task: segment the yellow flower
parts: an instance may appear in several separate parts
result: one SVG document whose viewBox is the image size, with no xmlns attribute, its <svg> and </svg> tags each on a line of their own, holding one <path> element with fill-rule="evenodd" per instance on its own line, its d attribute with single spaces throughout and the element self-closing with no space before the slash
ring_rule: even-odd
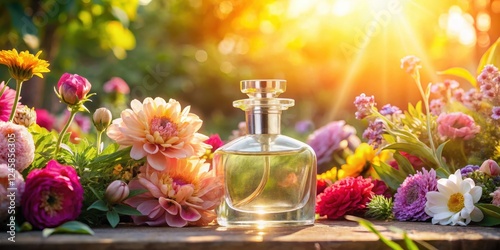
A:
<svg viewBox="0 0 500 250">
<path fill-rule="evenodd" d="M 500 159 L 500 140 L 495 148 L 494 157 L 496 159 Z"/>
<path fill-rule="evenodd" d="M 4 50 L 0 51 L 0 64 L 3 64 L 7 66 L 12 77 L 17 80 L 22 82 L 31 79 L 35 75 L 43 79 L 42 73 L 51 72 L 48 68 L 49 64 L 47 61 L 38 58 L 42 51 L 40 51 L 35 55 L 30 54 L 27 50 L 20 53 L 18 53 L 16 49 L 11 50 Z"/>
<path fill-rule="evenodd" d="M 346 164 L 342 165 L 341 167 L 344 172 L 344 177 L 356 177 L 361 175 L 365 177 L 370 176 L 374 178 L 379 178 L 372 165 L 378 165 L 382 162 L 384 162 L 388 159 L 390 155 L 388 151 L 381 151 L 379 155 L 376 155 L 376 152 L 373 147 L 366 143 L 361 143 L 358 147 L 353 155 L 348 156 L 346 160 Z"/>
<path fill-rule="evenodd" d="M 317 179 L 320 180 L 320 179 L 325 180 L 329 180 L 333 182 L 334 182 L 341 179 L 345 177 L 345 175 L 344 170 L 340 169 L 336 167 L 333 167 L 333 168 L 321 174 L 317 175 Z"/>
</svg>

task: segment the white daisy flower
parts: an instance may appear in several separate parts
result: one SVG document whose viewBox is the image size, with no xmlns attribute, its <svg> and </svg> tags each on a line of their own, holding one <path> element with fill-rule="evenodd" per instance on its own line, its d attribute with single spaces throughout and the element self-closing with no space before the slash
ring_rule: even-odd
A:
<svg viewBox="0 0 500 250">
<path fill-rule="evenodd" d="M 471 220 L 475 222 L 481 221 L 484 217 L 483 212 L 473 205 L 478 202 L 482 193 L 482 189 L 480 186 L 476 186 L 473 180 L 469 178 L 463 180 L 459 169 L 453 174 L 451 174 L 448 179 L 442 179 L 438 180 L 438 191 L 431 191 L 426 194 L 427 201 L 426 203 L 425 212 L 432 217 L 432 223 L 434 224 L 449 225 L 447 224 L 455 225 L 457 224 L 463 226 L 469 224 Z"/>
</svg>

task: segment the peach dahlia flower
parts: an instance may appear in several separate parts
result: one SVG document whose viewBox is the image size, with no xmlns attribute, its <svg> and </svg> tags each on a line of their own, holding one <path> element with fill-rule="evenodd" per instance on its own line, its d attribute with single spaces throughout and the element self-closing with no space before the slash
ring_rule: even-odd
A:
<svg viewBox="0 0 500 250">
<path fill-rule="evenodd" d="M 205 163 L 203 159 L 194 157 L 187 159 L 182 159 L 168 158 L 169 165 L 174 167 L 167 168 L 162 171 L 158 171 L 147 165 L 141 167 L 140 172 L 137 179 L 132 180 L 129 184 L 130 190 L 143 189 L 147 190 L 147 192 L 128 199 L 123 202 L 137 209 L 144 216 L 132 216 L 135 224 L 146 224 L 152 226 L 161 226 L 182 227 L 188 225 L 206 225 L 213 221 L 216 217 L 214 210 L 220 203 L 223 192 L 223 187 L 221 181 L 215 175 L 213 170 L 209 170 L 209 164 Z"/>
<path fill-rule="evenodd" d="M 200 128 L 202 124 L 202 120 L 196 115 L 189 112 L 190 108 L 189 106 L 181 110 L 181 106 L 176 100 L 172 99 L 167 102 L 163 99 L 159 97 L 154 99 L 147 97 L 142 104 L 138 99 L 131 102 L 131 109 L 127 109 L 121 112 L 121 118 L 115 119 L 107 131 L 108 136 L 122 146 L 132 146 L 130 156 L 134 159 L 138 160 L 147 157 L 147 161 L 150 166 L 157 170 L 163 170 L 168 164 L 167 158 L 187 158 L 193 156 L 202 156 L 210 146 L 202 142 L 208 139 L 208 137 L 197 132 Z"/>
</svg>

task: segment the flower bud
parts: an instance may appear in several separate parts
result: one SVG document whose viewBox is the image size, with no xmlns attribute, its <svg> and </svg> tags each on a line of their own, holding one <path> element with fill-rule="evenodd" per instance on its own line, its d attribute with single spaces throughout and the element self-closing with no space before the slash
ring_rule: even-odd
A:
<svg viewBox="0 0 500 250">
<path fill-rule="evenodd" d="M 481 171 L 490 176 L 496 176 L 500 175 L 500 167 L 497 162 L 494 161 L 490 159 L 485 161 L 484 161 L 482 165 L 480 166 L 479 171 Z"/>
<path fill-rule="evenodd" d="M 105 199 L 111 204 L 116 204 L 121 202 L 127 198 L 129 194 L 129 189 L 128 185 L 124 182 L 120 180 L 115 180 L 108 186 L 105 192 Z"/>
<path fill-rule="evenodd" d="M 90 82 L 85 78 L 76 74 L 64 73 L 61 77 L 57 85 L 57 93 L 60 99 L 65 103 L 69 105 L 75 105 L 86 98 L 91 88 Z"/>
<path fill-rule="evenodd" d="M 30 108 L 24 105 L 19 105 L 17 109 L 16 108 L 16 113 L 13 120 L 14 123 L 20 125 L 27 127 L 31 126 L 31 125 L 36 123 L 37 116 L 35 111 L 34 108 Z"/>
<path fill-rule="evenodd" d="M 105 108 L 100 108 L 96 110 L 93 115 L 93 121 L 95 128 L 96 126 L 97 131 L 101 132 L 105 130 L 111 124 L 112 118 L 112 116 L 111 111 Z"/>
</svg>

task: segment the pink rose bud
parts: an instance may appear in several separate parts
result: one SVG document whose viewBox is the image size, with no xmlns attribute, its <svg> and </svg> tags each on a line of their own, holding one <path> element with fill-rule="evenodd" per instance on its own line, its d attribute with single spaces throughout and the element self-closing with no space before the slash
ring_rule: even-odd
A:
<svg viewBox="0 0 500 250">
<path fill-rule="evenodd" d="M 120 180 L 115 180 L 108 186 L 105 192 L 105 198 L 109 203 L 114 204 L 119 203 L 126 199 L 129 195 L 129 189 L 128 185 L 124 182 Z"/>
<path fill-rule="evenodd" d="M 85 99 L 91 88 L 90 82 L 85 78 L 76 74 L 64 73 L 61 77 L 57 85 L 58 93 L 59 96 L 62 101 L 69 105 L 74 105 L 78 104 L 81 100 Z"/>
<path fill-rule="evenodd" d="M 500 167 L 497 162 L 494 161 L 490 159 L 485 161 L 484 161 L 482 165 L 480 166 L 479 170 L 485 173 L 490 176 L 496 176 L 500 175 Z"/>
</svg>

